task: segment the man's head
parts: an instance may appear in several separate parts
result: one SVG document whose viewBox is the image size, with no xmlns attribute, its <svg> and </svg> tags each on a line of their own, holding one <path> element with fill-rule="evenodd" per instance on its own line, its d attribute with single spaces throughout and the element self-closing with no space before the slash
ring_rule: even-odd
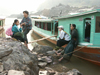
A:
<svg viewBox="0 0 100 75">
<path fill-rule="evenodd" d="M 58 30 L 60 31 L 65 29 L 64 28 L 63 26 L 58 26 Z"/>
<path fill-rule="evenodd" d="M 76 25 L 75 24 L 71 24 L 70 30 L 71 29 L 72 30 L 76 29 Z"/>
<path fill-rule="evenodd" d="M 23 11 L 23 14 L 25 18 L 27 18 L 29 14 L 29 12 L 27 11 Z"/>
</svg>

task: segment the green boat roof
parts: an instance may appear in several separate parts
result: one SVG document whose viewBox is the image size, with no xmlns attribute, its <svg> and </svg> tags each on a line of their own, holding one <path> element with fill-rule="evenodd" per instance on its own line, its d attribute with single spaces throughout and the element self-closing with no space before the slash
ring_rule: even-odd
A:
<svg viewBox="0 0 100 75">
<path fill-rule="evenodd" d="M 100 9 L 95 9 L 93 10 L 84 12 L 72 15 L 69 15 L 56 18 L 59 19 L 63 19 L 67 18 L 76 17 L 84 15 L 90 14 L 98 12 L 100 12 Z"/>
<path fill-rule="evenodd" d="M 53 19 L 31 19 L 37 22 L 53 22 Z"/>
</svg>

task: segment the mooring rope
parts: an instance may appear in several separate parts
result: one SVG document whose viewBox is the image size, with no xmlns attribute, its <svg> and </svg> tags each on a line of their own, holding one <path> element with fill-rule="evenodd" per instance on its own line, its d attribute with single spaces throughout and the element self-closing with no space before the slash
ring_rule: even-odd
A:
<svg viewBox="0 0 100 75">
<path fill-rule="evenodd" d="M 88 47 L 86 46 L 84 46 L 80 48 L 68 53 L 66 55 L 74 53 L 84 48 L 84 47 Z"/>
</svg>

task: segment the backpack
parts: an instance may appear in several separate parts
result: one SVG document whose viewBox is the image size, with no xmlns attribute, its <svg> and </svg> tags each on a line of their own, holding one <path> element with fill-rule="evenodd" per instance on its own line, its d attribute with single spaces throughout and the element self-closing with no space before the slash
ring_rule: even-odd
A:
<svg viewBox="0 0 100 75">
<path fill-rule="evenodd" d="M 6 30 L 6 35 L 11 36 L 13 35 L 12 28 L 12 26 L 10 27 Z"/>
</svg>

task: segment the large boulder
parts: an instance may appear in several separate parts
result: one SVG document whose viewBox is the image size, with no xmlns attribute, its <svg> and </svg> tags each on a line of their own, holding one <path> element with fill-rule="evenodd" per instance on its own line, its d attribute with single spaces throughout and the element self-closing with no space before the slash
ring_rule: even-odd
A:
<svg viewBox="0 0 100 75">
<path fill-rule="evenodd" d="M 33 50 L 33 52 L 37 52 L 38 54 L 42 54 L 46 55 L 48 51 L 53 51 L 53 48 L 49 46 L 36 45 Z"/>
<path fill-rule="evenodd" d="M 0 71 L 4 70 L 3 71 L 3 72 L 0 73 L 9 72 L 7 71 L 12 70 L 22 71 L 26 74 L 24 75 L 38 75 L 39 71 L 38 64 L 38 60 L 36 55 L 31 53 L 24 45 L 21 44 L 23 43 L 9 39 L 4 38 L 0 38 L 0 63 L 1 61 L 0 67 Z"/>
</svg>

